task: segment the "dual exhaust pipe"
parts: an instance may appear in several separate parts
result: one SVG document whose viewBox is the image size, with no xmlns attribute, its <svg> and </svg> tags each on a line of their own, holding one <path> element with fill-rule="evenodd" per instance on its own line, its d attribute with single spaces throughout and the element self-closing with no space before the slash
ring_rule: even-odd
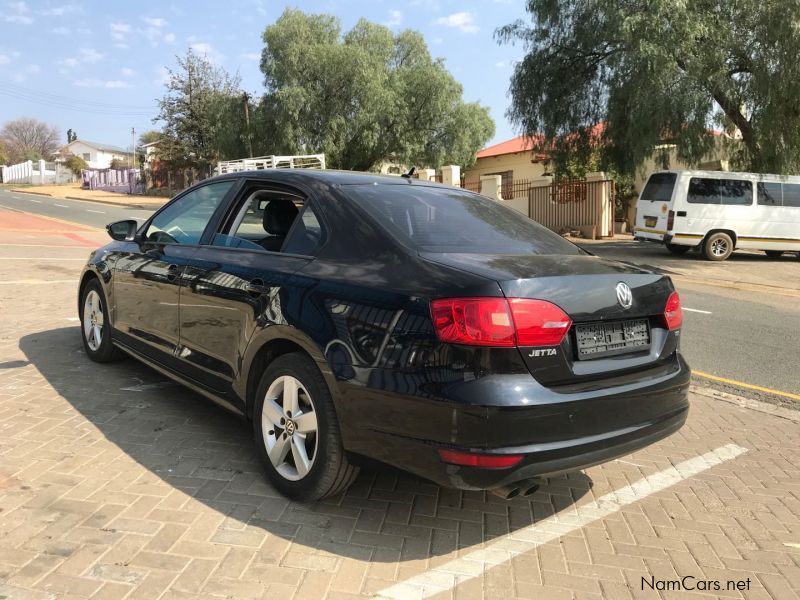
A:
<svg viewBox="0 0 800 600">
<path fill-rule="evenodd" d="M 535 478 L 528 478 L 490 490 L 492 493 L 505 500 L 510 500 L 516 497 L 527 497 L 535 493 L 539 488 L 541 484 L 541 479 Z"/>
</svg>

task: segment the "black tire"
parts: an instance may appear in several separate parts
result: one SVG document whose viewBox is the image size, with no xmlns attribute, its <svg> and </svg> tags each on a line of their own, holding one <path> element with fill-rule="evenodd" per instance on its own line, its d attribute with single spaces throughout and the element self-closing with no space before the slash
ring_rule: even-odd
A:
<svg viewBox="0 0 800 600">
<path fill-rule="evenodd" d="M 681 255 L 685 254 L 691 250 L 692 246 L 678 245 L 670 243 L 666 243 L 665 246 L 672 254 L 677 255 Z"/>
<path fill-rule="evenodd" d="M 124 358 L 124 353 L 114 346 L 111 340 L 112 331 L 106 297 L 98 279 L 91 279 L 83 289 L 79 304 L 79 321 L 82 341 L 85 352 L 90 359 L 99 363 L 109 363 Z M 86 325 L 84 319 L 87 299 L 92 293 L 96 294 L 99 300 L 99 304 L 96 308 L 97 312 L 102 315 L 102 323 L 100 327 L 100 343 L 90 342 Z"/>
<path fill-rule="evenodd" d="M 312 502 L 342 491 L 351 485 L 358 474 L 359 468 L 349 463 L 341 441 L 341 435 L 332 397 L 321 372 L 312 359 L 305 354 L 300 352 L 281 355 L 269 365 L 262 375 L 256 390 L 253 417 L 254 439 L 258 453 L 265 465 L 267 476 L 275 488 L 288 498 L 304 502 Z M 281 430 L 266 421 L 266 432 L 263 417 L 266 394 L 274 382 L 285 375 L 296 379 L 308 394 L 302 397 L 308 402 L 316 415 L 317 429 L 314 442 L 315 451 L 309 471 L 298 480 L 289 479 L 277 469 L 269 458 L 266 433 L 277 436 Z M 290 448 L 286 457 L 286 461 L 295 462 L 291 445 L 295 442 L 293 437 L 287 440 Z M 284 428 L 281 436 L 285 441 L 288 430 Z"/>
<path fill-rule="evenodd" d="M 784 251 L 776 250 L 764 250 L 765 254 L 770 258 L 776 259 L 781 257 L 784 253 Z"/>
<path fill-rule="evenodd" d="M 727 233 L 721 232 L 717 232 L 709 235 L 706 239 L 703 245 L 703 254 L 708 260 L 715 261 L 724 261 L 730 256 L 733 250 L 733 242 L 731 238 Z"/>
</svg>

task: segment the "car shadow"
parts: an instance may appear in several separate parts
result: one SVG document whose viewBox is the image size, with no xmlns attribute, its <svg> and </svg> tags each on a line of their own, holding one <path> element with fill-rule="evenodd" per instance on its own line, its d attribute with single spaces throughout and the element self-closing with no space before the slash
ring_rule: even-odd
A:
<svg viewBox="0 0 800 600">
<path fill-rule="evenodd" d="M 547 518 L 571 506 L 592 488 L 592 480 L 581 471 L 546 480 L 538 492 L 529 497 L 505 501 L 490 493 L 446 489 L 391 467 L 376 464 L 364 467 L 354 485 L 346 492 L 310 505 L 286 500 L 268 483 L 252 443 L 250 426 L 243 420 L 133 359 L 110 364 L 94 364 L 84 354 L 77 326 L 32 333 L 20 339 L 19 348 L 53 388 L 104 436 L 157 478 L 224 515 L 234 528 L 258 527 L 275 536 L 351 558 L 388 562 L 423 559 L 474 546 Z M 226 542 L 224 531 L 211 541 Z"/>
</svg>

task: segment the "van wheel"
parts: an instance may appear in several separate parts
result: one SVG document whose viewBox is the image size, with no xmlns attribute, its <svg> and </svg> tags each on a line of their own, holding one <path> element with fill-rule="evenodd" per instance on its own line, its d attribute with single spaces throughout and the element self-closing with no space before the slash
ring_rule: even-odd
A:
<svg viewBox="0 0 800 600">
<path fill-rule="evenodd" d="M 784 253 L 784 251 L 774 250 L 765 250 L 765 254 L 770 258 L 780 258 Z"/>
<path fill-rule="evenodd" d="M 723 232 L 718 232 L 710 235 L 706 240 L 703 247 L 703 253 L 708 260 L 715 261 L 724 261 L 730 256 L 733 250 L 733 242 L 730 236 Z"/>
<path fill-rule="evenodd" d="M 268 478 L 279 492 L 295 501 L 312 502 L 344 490 L 356 479 L 359 469 L 349 463 L 342 444 L 339 426 L 331 395 L 323 376 L 313 360 L 303 353 L 290 353 L 279 357 L 268 366 L 259 382 L 253 416 L 255 443 L 266 468 Z"/>
<path fill-rule="evenodd" d="M 679 245 L 674 244 L 670 243 L 666 243 L 665 245 L 668 250 L 673 254 L 678 255 L 682 255 L 687 253 L 691 248 L 691 246 Z"/>
</svg>

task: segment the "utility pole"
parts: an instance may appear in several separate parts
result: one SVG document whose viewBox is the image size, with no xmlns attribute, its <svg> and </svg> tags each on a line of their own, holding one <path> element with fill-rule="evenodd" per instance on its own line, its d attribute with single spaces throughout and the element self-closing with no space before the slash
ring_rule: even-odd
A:
<svg viewBox="0 0 800 600">
<path fill-rule="evenodd" d="M 135 134 L 135 128 L 133 127 L 131 128 L 132 142 L 132 149 L 131 164 L 131 168 L 136 169 L 136 157 Z"/>
<path fill-rule="evenodd" d="M 252 142 L 251 135 L 250 127 L 249 108 L 249 101 L 250 97 L 246 91 L 244 91 L 242 96 L 246 126 L 247 139 L 248 145 L 249 157 L 253 158 Z"/>
</svg>

